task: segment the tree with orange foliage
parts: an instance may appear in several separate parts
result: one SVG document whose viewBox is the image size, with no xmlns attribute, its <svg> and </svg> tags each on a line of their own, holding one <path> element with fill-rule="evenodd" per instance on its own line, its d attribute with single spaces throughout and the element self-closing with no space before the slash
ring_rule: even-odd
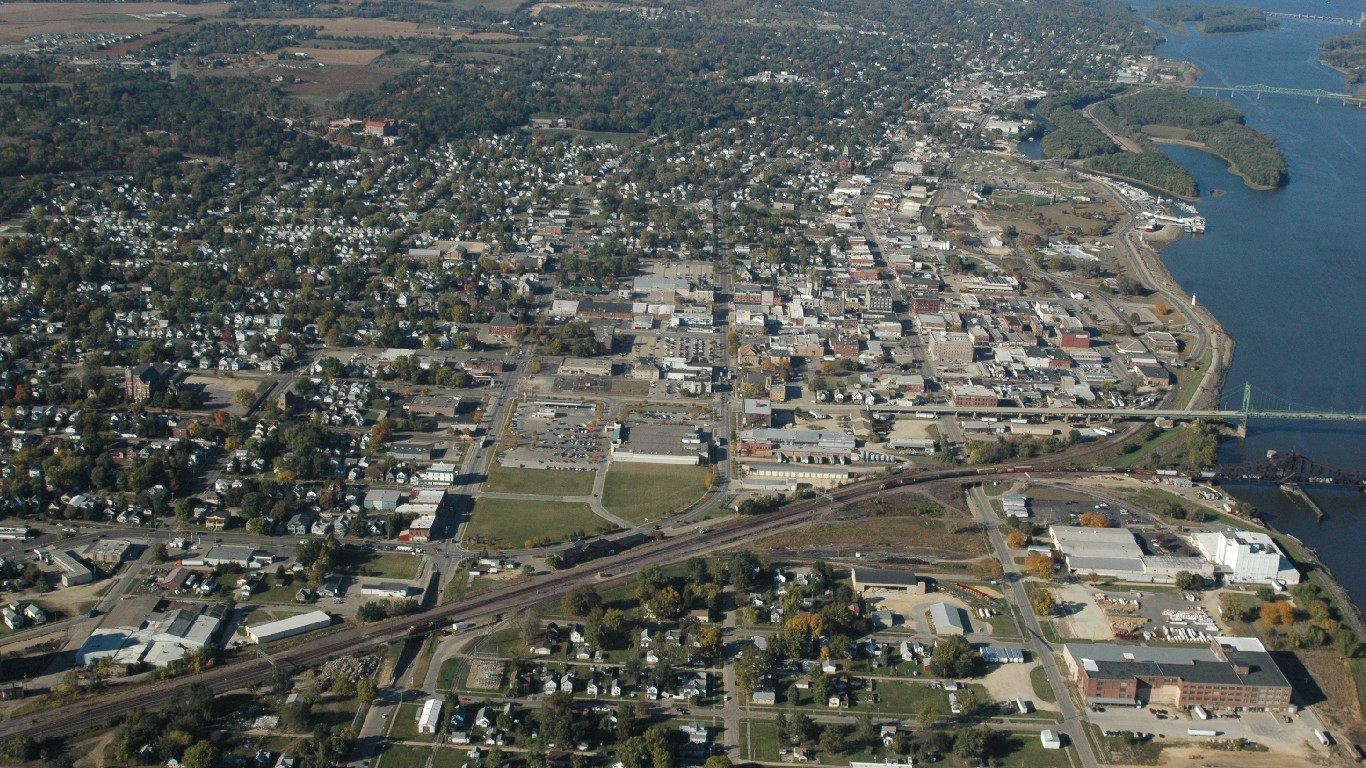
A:
<svg viewBox="0 0 1366 768">
<path fill-rule="evenodd" d="M 1295 613 L 1293 605 L 1287 601 L 1280 600 L 1263 604 L 1260 610 L 1260 618 L 1268 624 L 1275 626 L 1289 626 L 1294 623 Z"/>
<path fill-rule="evenodd" d="M 1094 528 L 1105 528 L 1109 527 L 1110 521 L 1106 514 L 1094 512 L 1080 514 L 1079 521 L 1083 526 Z"/>
<path fill-rule="evenodd" d="M 1011 531 L 1006 538 L 1006 543 L 1009 548 L 1014 549 L 1022 549 L 1026 547 L 1028 543 L 1028 537 L 1023 533 L 1019 531 Z"/>
<path fill-rule="evenodd" d="M 1023 566 L 1026 573 L 1039 578 L 1052 578 L 1054 562 L 1050 556 L 1037 552 L 1032 552 L 1027 555 Z"/>
</svg>

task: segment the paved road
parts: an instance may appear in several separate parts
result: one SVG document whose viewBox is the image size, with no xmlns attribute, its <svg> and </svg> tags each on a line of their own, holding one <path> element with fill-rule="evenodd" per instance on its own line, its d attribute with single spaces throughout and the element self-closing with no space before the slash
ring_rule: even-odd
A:
<svg viewBox="0 0 1366 768">
<path fill-rule="evenodd" d="M 1025 624 L 1026 646 L 1041 662 L 1053 691 L 1063 719 L 1059 729 L 1068 735 L 1075 746 L 1082 768 L 1098 768 L 1098 761 L 1090 743 L 1084 719 L 1072 701 L 1069 687 L 1064 679 L 1054 656 L 1054 647 L 1046 641 L 1038 621 L 1031 607 L 1023 585 L 1023 576 L 1005 542 L 1005 536 L 1000 528 L 1000 520 L 979 485 L 969 490 L 968 502 L 975 519 L 982 523 L 998 559 L 1004 567 L 1006 576 L 1004 585 L 1009 593 L 1010 600 L 1019 610 Z"/>
</svg>

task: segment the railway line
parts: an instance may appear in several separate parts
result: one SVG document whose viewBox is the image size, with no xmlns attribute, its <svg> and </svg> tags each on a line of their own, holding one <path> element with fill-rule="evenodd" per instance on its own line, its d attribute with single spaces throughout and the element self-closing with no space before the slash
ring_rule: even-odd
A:
<svg viewBox="0 0 1366 768">
<path fill-rule="evenodd" d="M 512 587 L 368 627 L 354 626 L 305 640 L 266 657 L 254 655 L 235 658 L 207 671 L 81 700 L 56 709 L 12 718 L 0 724 L 0 738 L 19 736 L 68 736 L 102 724 L 107 719 L 139 709 L 153 710 L 172 702 L 190 685 L 205 685 L 218 694 L 269 682 L 277 668 L 286 667 L 292 671 L 319 665 L 334 658 L 426 634 L 456 619 L 467 620 L 490 617 L 555 598 L 574 586 L 597 583 L 596 573 L 606 567 L 618 572 L 632 572 L 648 564 L 664 565 L 732 548 L 783 530 L 817 521 L 834 513 L 839 506 L 875 498 L 889 490 L 907 488 L 939 481 L 1027 473 L 1049 476 L 1073 476 L 1097 474 L 1098 470 L 1077 470 L 1058 465 L 947 469 L 909 473 L 894 477 L 881 477 L 847 486 L 822 497 L 801 501 L 759 518 L 741 518 L 719 525 L 706 535 L 688 535 L 660 540 L 610 557 L 597 559 Z M 433 629 L 410 634 L 410 626 L 430 625 Z"/>
</svg>

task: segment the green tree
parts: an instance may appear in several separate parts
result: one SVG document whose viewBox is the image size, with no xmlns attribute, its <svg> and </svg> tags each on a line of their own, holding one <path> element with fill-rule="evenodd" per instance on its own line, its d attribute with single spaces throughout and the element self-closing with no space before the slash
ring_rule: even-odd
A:
<svg viewBox="0 0 1366 768">
<path fill-rule="evenodd" d="M 975 677 L 981 675 L 984 668 L 984 662 L 980 653 L 962 635 L 955 635 L 940 641 L 934 648 L 931 654 L 931 670 L 937 676 L 946 678 Z"/>
<path fill-rule="evenodd" d="M 219 752 L 213 744 L 207 741 L 202 740 L 195 743 L 186 749 L 181 763 L 186 768 L 218 768 L 220 761 Z"/>
<path fill-rule="evenodd" d="M 365 677 L 356 683 L 356 695 L 361 704 L 368 705 L 374 701 L 377 695 L 378 686 L 376 681 L 370 677 Z"/>
<path fill-rule="evenodd" d="M 597 610 L 601 609 L 603 605 L 602 597 L 592 585 L 585 584 L 574 587 L 566 593 L 562 600 L 562 608 L 567 614 L 578 617 L 587 617 Z"/>
</svg>

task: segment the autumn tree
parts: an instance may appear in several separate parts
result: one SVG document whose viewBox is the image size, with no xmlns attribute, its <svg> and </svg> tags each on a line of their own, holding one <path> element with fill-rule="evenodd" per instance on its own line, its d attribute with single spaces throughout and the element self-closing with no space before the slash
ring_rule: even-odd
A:
<svg viewBox="0 0 1366 768">
<path fill-rule="evenodd" d="M 973 566 L 973 572 L 976 577 L 984 581 L 1000 581 L 1004 576 L 1004 569 L 1001 563 L 993 558 L 976 562 Z"/>
<path fill-rule="evenodd" d="M 1026 557 L 1024 564 L 1024 570 L 1029 574 L 1038 578 L 1044 579 L 1051 578 L 1054 572 L 1054 562 L 1051 556 L 1036 552 L 1030 552 Z"/>
<path fill-rule="evenodd" d="M 1294 622 L 1295 612 L 1293 605 L 1289 601 L 1278 600 L 1262 605 L 1260 612 L 1260 618 L 1268 624 L 1275 626 L 1289 626 Z"/>
<path fill-rule="evenodd" d="M 1014 549 L 1022 549 L 1026 547 L 1028 543 L 1028 538 L 1023 532 L 1017 531 L 1011 531 L 1006 538 L 1006 543 L 1009 548 Z"/>
<path fill-rule="evenodd" d="M 1048 616 L 1052 615 L 1057 606 L 1057 600 L 1055 594 L 1050 590 L 1035 590 L 1030 596 L 1030 602 L 1036 614 L 1040 616 Z"/>
<path fill-rule="evenodd" d="M 1090 512 L 1081 514 L 1078 521 L 1084 526 L 1094 528 L 1105 528 L 1109 527 L 1110 521 L 1108 516 L 1102 513 L 1096 512 Z"/>
</svg>

